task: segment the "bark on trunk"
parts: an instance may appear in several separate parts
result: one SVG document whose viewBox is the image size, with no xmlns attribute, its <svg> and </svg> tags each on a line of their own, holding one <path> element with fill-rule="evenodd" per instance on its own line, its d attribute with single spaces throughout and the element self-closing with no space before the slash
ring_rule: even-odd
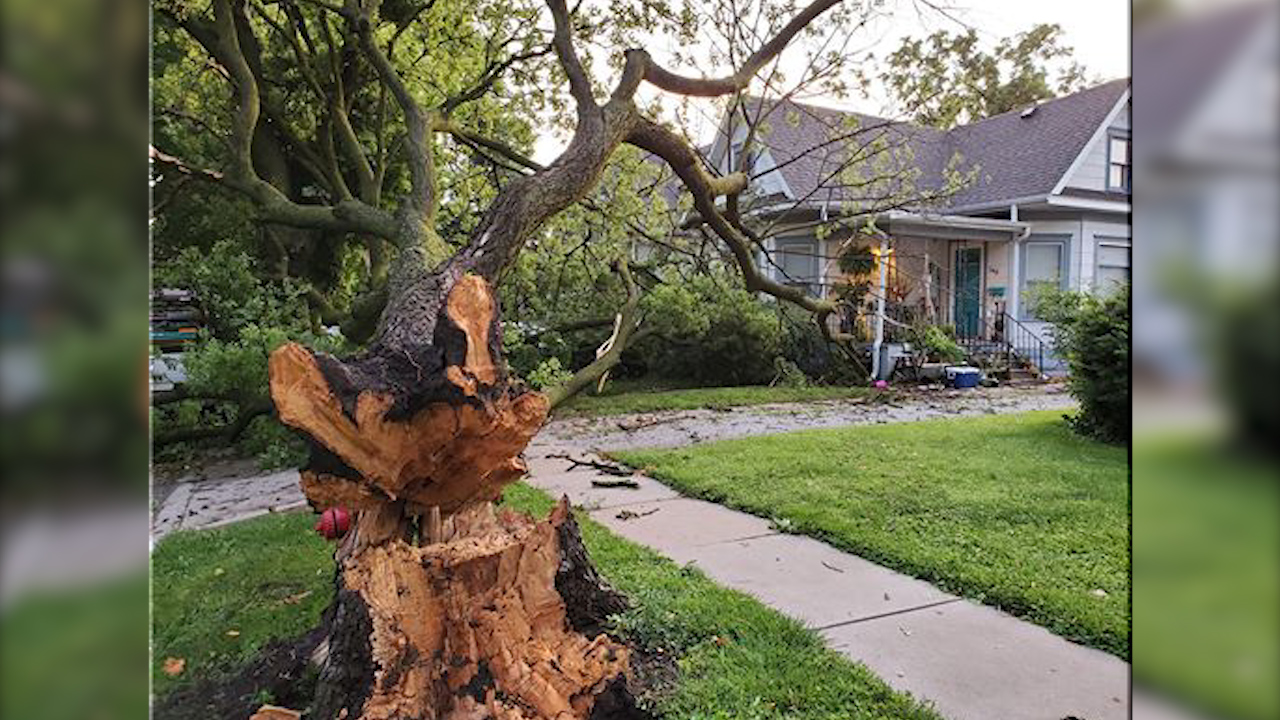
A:
<svg viewBox="0 0 1280 720">
<path fill-rule="evenodd" d="M 337 553 L 336 594 L 329 655 L 321 673 L 312 717 L 322 719 L 460 718 L 551 719 L 627 716 L 628 648 L 600 632 L 606 617 L 625 608 L 625 601 L 598 578 L 588 560 L 565 500 L 542 522 L 493 507 L 503 487 L 525 474 L 521 452 L 545 419 L 549 404 L 544 395 L 508 384 L 502 361 L 497 302 L 487 282 L 476 274 L 429 274 L 411 249 L 391 280 L 392 294 L 376 340 L 365 354 L 342 361 L 292 344 L 279 348 L 270 359 L 271 393 L 281 420 L 310 437 L 314 452 L 302 473 L 302 488 L 317 511 L 340 504 L 358 512 Z"/>
</svg>

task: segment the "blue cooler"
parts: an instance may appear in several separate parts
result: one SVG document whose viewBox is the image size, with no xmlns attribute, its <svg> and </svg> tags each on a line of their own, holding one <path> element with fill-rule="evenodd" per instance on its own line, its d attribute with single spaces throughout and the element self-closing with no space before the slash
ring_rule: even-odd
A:
<svg viewBox="0 0 1280 720">
<path fill-rule="evenodd" d="M 950 366 L 945 369 L 945 377 L 948 385 L 954 388 L 972 388 L 978 386 L 981 374 L 980 369 L 972 366 Z"/>
</svg>

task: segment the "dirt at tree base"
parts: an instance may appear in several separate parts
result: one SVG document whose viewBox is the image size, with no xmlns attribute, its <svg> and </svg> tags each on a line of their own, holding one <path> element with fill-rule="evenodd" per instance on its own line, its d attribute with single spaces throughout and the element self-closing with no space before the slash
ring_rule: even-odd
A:
<svg viewBox="0 0 1280 720">
<path fill-rule="evenodd" d="M 328 632 L 327 622 L 303 634 L 288 640 L 274 639 L 261 649 L 256 656 L 239 670 L 200 680 L 175 689 L 153 704 L 153 720 L 245 720 L 269 698 L 272 704 L 299 709 L 311 704 L 318 674 L 310 665 L 310 656 L 324 640 Z"/>
<path fill-rule="evenodd" d="M 269 695 L 272 704 L 307 711 L 314 698 L 319 671 L 310 664 L 310 657 L 328 633 L 327 622 L 307 632 L 289 640 L 273 639 L 249 662 L 239 670 L 177 688 L 154 704 L 152 717 L 156 720 L 246 720 L 261 706 Z M 675 658 L 666 653 L 631 644 L 631 669 L 626 681 L 616 684 L 598 697 L 589 720 L 656 720 L 659 716 L 646 708 L 672 692 L 678 681 L 678 667 Z M 304 712 L 304 719 L 313 720 L 313 716 Z"/>
</svg>

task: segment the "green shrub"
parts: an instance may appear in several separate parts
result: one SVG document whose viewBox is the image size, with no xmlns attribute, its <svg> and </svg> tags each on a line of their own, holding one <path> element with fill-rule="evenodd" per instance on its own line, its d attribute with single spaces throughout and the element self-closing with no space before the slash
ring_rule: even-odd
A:
<svg viewBox="0 0 1280 720">
<path fill-rule="evenodd" d="M 298 287 L 258 278 L 253 272 L 255 260 L 230 241 L 219 241 L 206 253 L 189 247 L 155 269 L 155 286 L 174 286 L 195 290 L 208 319 L 199 343 L 182 354 L 188 378 L 185 389 L 193 399 L 156 407 L 153 425 L 157 439 L 177 431 L 226 428 L 243 412 L 269 407 L 267 362 L 270 352 L 285 342 L 295 341 L 324 352 L 341 353 L 348 349 L 340 338 L 312 331 L 308 306 Z M 302 441 L 267 414 L 254 419 L 236 441 L 239 452 L 257 458 L 264 469 L 295 465 L 305 450 Z M 161 446 L 156 449 L 157 459 L 180 459 L 190 454 L 191 446 Z M 225 436 L 211 438 L 225 444 Z"/>
<path fill-rule="evenodd" d="M 959 362 L 964 360 L 966 356 L 965 352 L 954 339 L 954 328 L 949 332 L 941 326 L 925 324 L 919 324 L 912 328 L 911 335 L 912 342 L 924 355 L 929 362 Z"/>
<path fill-rule="evenodd" d="M 268 414 L 254 419 L 245 430 L 237 444 L 240 453 L 255 458 L 260 469 L 266 471 L 300 467 L 305 463 L 309 450 L 306 442 L 294 431 L 281 424 Z"/>
<path fill-rule="evenodd" d="M 280 283 L 264 283 L 254 273 L 255 259 L 228 240 L 216 242 L 210 251 L 205 252 L 197 248 L 185 248 L 172 260 L 156 267 L 154 282 L 155 287 L 177 287 L 193 291 L 205 313 L 207 329 L 213 337 L 225 340 L 235 340 L 241 328 L 250 324 L 309 325 L 306 305 Z"/>
<path fill-rule="evenodd" d="M 810 384 L 807 376 L 795 363 L 783 357 L 777 357 L 775 361 L 775 377 L 774 384 L 781 387 L 790 387 L 797 388 L 806 387 Z"/>
<path fill-rule="evenodd" d="M 783 326 L 782 354 L 785 359 L 799 368 L 811 383 L 822 385 L 864 385 L 867 379 L 867 370 L 851 359 L 848 354 L 825 337 L 808 312 L 788 305 L 778 307 Z"/>
<path fill-rule="evenodd" d="M 1055 348 L 1066 358 L 1070 372 L 1069 385 L 1071 394 L 1080 402 L 1081 411 L 1070 420 L 1074 428 L 1082 434 L 1105 442 L 1127 443 L 1131 436 L 1130 367 L 1130 290 L 1126 286 L 1115 293 L 1099 296 L 1073 291 L 1052 290 L 1040 293 L 1033 300 L 1034 313 L 1053 325 Z"/>
<path fill-rule="evenodd" d="M 766 384 L 775 377 L 774 360 L 780 355 L 783 334 L 772 307 L 761 302 L 752 294 L 706 277 L 698 277 L 684 284 L 663 284 L 653 289 L 644 300 L 645 319 L 656 331 L 657 337 L 645 342 L 638 350 L 650 372 L 660 377 L 692 380 L 705 385 L 737 385 Z"/>
<path fill-rule="evenodd" d="M 540 390 L 544 390 L 564 385 L 574 374 L 563 368 L 558 358 L 553 357 L 543 361 L 532 371 L 527 375 L 526 379 L 531 387 Z"/>
</svg>

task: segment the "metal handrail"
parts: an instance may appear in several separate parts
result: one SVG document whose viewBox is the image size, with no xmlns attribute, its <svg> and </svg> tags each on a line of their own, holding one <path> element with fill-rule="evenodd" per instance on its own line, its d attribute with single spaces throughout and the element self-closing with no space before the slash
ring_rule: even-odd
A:
<svg viewBox="0 0 1280 720">
<path fill-rule="evenodd" d="M 1043 373 L 1045 354 L 1044 341 L 1033 331 L 1006 311 L 1001 314 L 999 327 L 994 329 L 985 317 L 978 317 L 975 327 L 967 328 L 956 325 L 956 337 L 960 342 L 969 341 L 991 342 L 999 345 L 1003 353 L 1006 365 L 1012 369 L 1015 358 L 1026 362 L 1038 375 Z"/>
<path fill-rule="evenodd" d="M 1011 362 L 1013 355 L 1019 355 L 1027 362 L 1031 364 L 1037 374 L 1043 373 L 1045 352 L 1044 343 L 1040 336 L 1006 311 L 1003 314 L 1004 330 L 1002 339 L 1005 345 Z"/>
</svg>

